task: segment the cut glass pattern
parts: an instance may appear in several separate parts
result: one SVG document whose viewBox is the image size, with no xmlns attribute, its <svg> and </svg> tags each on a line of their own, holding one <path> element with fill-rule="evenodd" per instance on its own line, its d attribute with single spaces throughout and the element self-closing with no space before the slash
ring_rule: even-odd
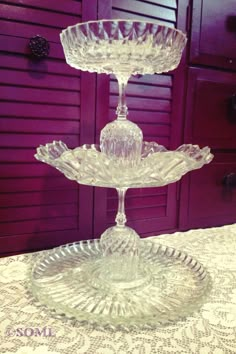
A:
<svg viewBox="0 0 236 354">
<path fill-rule="evenodd" d="M 72 67 L 86 71 L 109 74 L 113 73 L 116 75 L 121 73 L 136 74 L 150 74 L 159 73 L 172 70 L 177 67 L 181 58 L 181 54 L 186 44 L 186 37 L 182 32 L 175 29 L 164 26 L 157 22 L 149 23 L 144 21 L 122 20 L 102 20 L 98 21 L 92 21 L 71 26 L 61 32 L 61 39 L 67 63 Z"/>
<path fill-rule="evenodd" d="M 159 324 L 168 323 L 185 316 L 202 302 L 209 284 L 207 274 L 203 266 L 183 252 L 142 241 L 136 231 L 126 226 L 125 197 L 128 188 L 158 187 L 178 181 L 183 175 L 192 170 L 200 168 L 211 161 L 213 157 L 208 146 L 201 149 L 196 145 L 186 144 L 173 151 L 169 151 L 164 147 L 154 142 L 145 142 L 140 128 L 134 123 L 127 120 L 128 110 L 125 93 L 129 75 L 159 73 L 172 70 L 177 66 L 186 43 L 186 36 L 180 31 L 159 24 L 133 20 L 98 20 L 71 26 L 61 32 L 61 39 L 67 63 L 77 69 L 100 73 L 113 74 L 117 77 L 119 88 L 119 98 L 116 112 L 117 118 L 102 129 L 100 136 L 100 145 L 84 145 L 71 150 L 61 141 L 54 141 L 38 148 L 35 158 L 58 169 L 69 179 L 91 186 L 116 188 L 118 195 L 118 208 L 114 226 L 104 231 L 99 240 L 87 241 L 66 245 L 51 251 L 33 267 L 31 278 L 31 287 L 34 294 L 39 300 L 57 312 L 86 323 L 115 328 L 146 327 L 152 328 Z"/>
<path fill-rule="evenodd" d="M 213 157 L 208 147 L 201 149 L 196 145 L 183 145 L 174 151 L 169 151 L 164 147 L 153 142 L 144 142 L 142 146 L 142 151 L 140 157 L 140 161 L 134 167 L 132 163 L 121 169 L 118 161 L 101 152 L 98 145 L 86 145 L 70 150 L 65 144 L 60 141 L 55 141 L 45 146 L 40 146 L 37 150 L 36 158 L 55 167 L 67 176 L 66 177 L 79 183 L 93 186 L 117 188 L 139 188 L 146 187 L 161 186 L 178 181 L 181 177 L 189 171 L 200 168 L 205 164 L 210 162 Z"/>
<path fill-rule="evenodd" d="M 202 265 L 184 252 L 152 242 L 140 241 L 140 268 L 135 278 L 125 279 L 121 278 L 122 272 L 116 272 L 117 263 L 109 258 L 104 262 L 103 250 L 98 239 L 92 241 L 83 241 L 59 247 L 49 251 L 33 267 L 31 278 L 33 292 L 39 301 L 53 310 L 58 314 L 63 314 L 72 319 L 76 319 L 80 322 L 101 327 L 115 328 L 128 330 L 134 328 L 150 329 L 160 325 L 173 323 L 177 320 L 182 319 L 193 311 L 199 309 L 210 289 L 209 276 Z M 127 258 L 122 268 L 127 269 Z"/>
</svg>

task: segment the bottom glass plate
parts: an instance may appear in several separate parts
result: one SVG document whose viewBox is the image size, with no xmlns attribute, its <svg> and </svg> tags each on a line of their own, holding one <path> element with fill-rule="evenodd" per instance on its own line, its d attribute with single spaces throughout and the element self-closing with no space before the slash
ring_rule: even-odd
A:
<svg viewBox="0 0 236 354">
<path fill-rule="evenodd" d="M 112 261 L 114 267 L 114 261 L 103 256 L 99 240 L 77 242 L 61 246 L 45 253 L 34 265 L 31 272 L 30 285 L 30 290 L 37 299 L 56 313 L 81 322 L 101 327 L 120 328 L 154 328 L 159 325 L 171 323 L 184 318 L 200 307 L 210 286 L 209 275 L 200 263 L 184 252 L 146 240 L 141 241 L 140 252 L 140 273 L 134 281 L 127 282 L 120 279 L 115 279 L 110 276 L 112 271 Z"/>
</svg>

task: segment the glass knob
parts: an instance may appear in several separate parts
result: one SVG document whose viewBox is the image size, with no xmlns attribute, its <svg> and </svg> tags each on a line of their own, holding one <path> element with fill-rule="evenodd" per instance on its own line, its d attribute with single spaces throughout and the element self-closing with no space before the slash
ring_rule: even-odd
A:
<svg viewBox="0 0 236 354">
<path fill-rule="evenodd" d="M 110 158 L 116 161 L 120 164 L 126 166 L 135 166 L 140 162 L 141 158 L 141 152 L 142 148 L 143 136 L 141 129 L 135 124 L 127 120 L 120 120 L 118 119 L 106 125 L 101 132 L 100 139 L 100 145 L 101 151 L 107 155 Z"/>
</svg>

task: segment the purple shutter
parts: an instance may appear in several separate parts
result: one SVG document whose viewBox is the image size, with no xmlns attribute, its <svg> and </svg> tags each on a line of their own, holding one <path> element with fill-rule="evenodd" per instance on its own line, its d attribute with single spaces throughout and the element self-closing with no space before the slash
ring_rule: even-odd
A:
<svg viewBox="0 0 236 354">
<path fill-rule="evenodd" d="M 20 2 L 15 0 L 1 5 L 0 47 L 1 55 L 1 88 L 0 157 L 1 162 L 0 183 L 0 253 L 11 253 L 46 248 L 72 241 L 92 237 L 92 190 L 85 187 L 79 187 L 77 183 L 68 180 L 55 169 L 34 159 L 35 149 L 38 145 L 57 140 L 62 140 L 72 148 L 84 143 L 85 138 L 93 142 L 95 75 L 80 72 L 71 68 L 66 64 L 59 37 L 59 33 L 63 28 L 89 18 L 94 18 L 95 9 L 90 9 L 80 1 L 71 1 L 44 2 L 36 0 L 24 0 Z M 50 42 L 50 52 L 49 57 L 41 61 L 34 61 L 30 56 L 28 46 L 29 38 L 39 34 Z"/>
</svg>

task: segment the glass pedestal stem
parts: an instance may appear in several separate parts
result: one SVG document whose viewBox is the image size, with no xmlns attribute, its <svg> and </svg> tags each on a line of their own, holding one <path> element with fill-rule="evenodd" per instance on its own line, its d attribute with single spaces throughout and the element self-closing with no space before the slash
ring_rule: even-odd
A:
<svg viewBox="0 0 236 354">
<path fill-rule="evenodd" d="M 117 188 L 118 198 L 118 209 L 115 220 L 116 222 L 117 227 L 124 227 L 126 223 L 127 220 L 125 212 L 125 197 L 127 189 L 128 188 Z"/>
<path fill-rule="evenodd" d="M 128 110 L 126 102 L 126 89 L 129 77 L 130 76 L 122 75 L 115 75 L 117 76 L 119 91 L 119 96 L 118 105 L 116 111 L 118 121 L 119 120 L 124 120 L 126 119 L 128 114 Z"/>
</svg>

